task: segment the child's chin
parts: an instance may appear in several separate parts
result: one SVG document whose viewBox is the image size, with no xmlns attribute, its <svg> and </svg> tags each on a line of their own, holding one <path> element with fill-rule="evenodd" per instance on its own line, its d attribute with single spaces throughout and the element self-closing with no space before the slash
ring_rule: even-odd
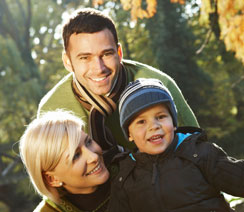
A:
<svg viewBox="0 0 244 212">
<path fill-rule="evenodd" d="M 160 148 L 156 148 L 158 149 L 153 149 L 151 150 L 146 152 L 147 154 L 156 155 L 164 152 L 164 149 Z"/>
</svg>

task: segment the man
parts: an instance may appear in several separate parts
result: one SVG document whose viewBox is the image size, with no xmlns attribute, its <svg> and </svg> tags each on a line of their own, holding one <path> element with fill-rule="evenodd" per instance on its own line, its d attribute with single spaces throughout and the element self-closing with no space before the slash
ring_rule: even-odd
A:
<svg viewBox="0 0 244 212">
<path fill-rule="evenodd" d="M 60 108 L 72 111 L 83 119 L 87 123 L 85 131 L 89 133 L 93 139 L 97 141 L 102 146 L 103 150 L 108 150 L 117 142 L 120 146 L 131 148 L 133 147 L 126 142 L 119 124 L 119 117 L 117 107 L 117 103 L 121 93 L 129 82 L 133 81 L 138 78 L 156 78 L 160 80 L 165 84 L 172 94 L 178 110 L 179 125 L 199 126 L 192 111 L 186 102 L 180 90 L 177 86 L 173 79 L 164 73 L 149 66 L 136 62 L 123 59 L 122 49 L 121 45 L 118 41 L 117 33 L 113 22 L 109 17 L 94 9 L 84 9 L 76 12 L 74 16 L 64 25 L 63 30 L 64 51 L 62 58 L 65 68 L 71 73 L 66 76 L 52 89 L 46 94 L 39 104 L 38 115 L 43 111 L 53 110 Z"/>
</svg>

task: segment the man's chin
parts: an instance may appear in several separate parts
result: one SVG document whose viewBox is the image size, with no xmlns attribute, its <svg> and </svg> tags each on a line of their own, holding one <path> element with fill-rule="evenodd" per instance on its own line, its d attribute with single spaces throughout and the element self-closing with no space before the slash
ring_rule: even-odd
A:
<svg viewBox="0 0 244 212">
<path fill-rule="evenodd" d="M 110 89 L 106 88 L 97 88 L 97 90 L 94 86 L 94 88 L 90 89 L 91 92 L 97 95 L 105 95 L 109 93 Z"/>
</svg>

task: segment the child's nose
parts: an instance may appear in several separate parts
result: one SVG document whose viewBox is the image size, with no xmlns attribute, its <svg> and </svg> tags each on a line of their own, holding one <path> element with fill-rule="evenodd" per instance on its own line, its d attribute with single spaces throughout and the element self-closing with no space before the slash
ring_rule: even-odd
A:
<svg viewBox="0 0 244 212">
<path fill-rule="evenodd" d="M 155 130 L 160 128 L 160 126 L 159 122 L 155 119 L 153 119 L 150 123 L 150 130 Z"/>
</svg>

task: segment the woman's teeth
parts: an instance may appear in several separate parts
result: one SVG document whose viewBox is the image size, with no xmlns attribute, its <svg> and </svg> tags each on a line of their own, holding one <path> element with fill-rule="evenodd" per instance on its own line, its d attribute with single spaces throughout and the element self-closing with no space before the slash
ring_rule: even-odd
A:
<svg viewBox="0 0 244 212">
<path fill-rule="evenodd" d="M 94 173 L 100 169 L 101 167 L 100 163 L 97 167 L 85 175 L 90 175 Z"/>
</svg>

